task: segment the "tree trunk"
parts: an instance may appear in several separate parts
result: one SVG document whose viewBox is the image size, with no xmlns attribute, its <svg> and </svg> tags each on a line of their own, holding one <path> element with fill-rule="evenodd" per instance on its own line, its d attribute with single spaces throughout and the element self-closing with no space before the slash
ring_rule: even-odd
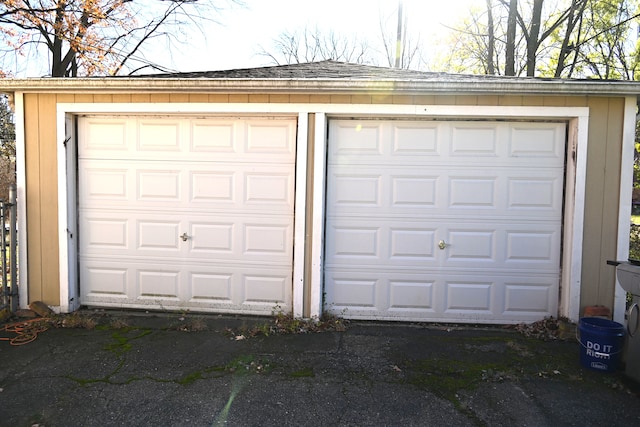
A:
<svg viewBox="0 0 640 427">
<path fill-rule="evenodd" d="M 543 0 L 534 0 L 532 14 L 530 30 L 527 39 L 527 76 L 531 77 L 535 76 L 536 56 L 539 43 L 539 37 L 541 25 L 541 17 Z"/>
<path fill-rule="evenodd" d="M 487 29 L 488 33 L 487 48 L 487 74 L 491 75 L 495 75 L 495 65 L 494 61 L 495 43 L 495 38 L 493 17 L 492 6 L 492 0 L 486 0 L 487 14 Z"/>
<path fill-rule="evenodd" d="M 505 59 L 505 75 L 510 76 L 515 76 L 515 43 L 516 35 L 517 13 L 517 0 L 510 0 L 509 6 L 507 26 L 506 58 Z"/>
<path fill-rule="evenodd" d="M 576 51 L 578 48 L 576 42 L 575 44 L 571 42 L 577 24 L 581 21 L 581 17 L 584 11 L 587 1 L 585 0 L 572 0 L 567 22 L 566 30 L 564 36 L 561 48 L 558 56 L 558 60 L 554 75 L 555 78 L 560 78 L 566 66 L 567 59 L 572 52 L 574 53 L 574 59 L 573 64 L 575 64 Z M 580 31 L 576 37 L 576 41 L 580 39 Z M 571 78 L 572 71 L 565 78 Z"/>
<path fill-rule="evenodd" d="M 395 68 L 400 68 L 400 61 L 402 54 L 401 49 L 402 51 L 402 27 L 403 1 L 399 0 L 398 11 L 398 15 L 397 34 L 396 39 L 395 62 Z"/>
</svg>

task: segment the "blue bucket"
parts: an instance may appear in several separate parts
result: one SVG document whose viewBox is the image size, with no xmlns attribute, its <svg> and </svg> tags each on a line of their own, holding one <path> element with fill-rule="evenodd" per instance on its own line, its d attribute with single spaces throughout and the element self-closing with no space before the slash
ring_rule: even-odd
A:
<svg viewBox="0 0 640 427">
<path fill-rule="evenodd" d="M 580 319 L 579 324 L 579 341 L 581 345 L 580 351 L 580 361 L 582 366 L 589 369 L 605 372 L 612 372 L 616 370 L 623 347 L 625 334 L 623 325 L 619 323 L 606 319 L 594 317 L 585 317 Z"/>
</svg>

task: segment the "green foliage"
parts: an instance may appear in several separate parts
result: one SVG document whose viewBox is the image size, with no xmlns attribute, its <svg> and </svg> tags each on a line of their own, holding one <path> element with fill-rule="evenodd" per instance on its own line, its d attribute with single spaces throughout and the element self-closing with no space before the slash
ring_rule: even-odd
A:
<svg viewBox="0 0 640 427">
<path fill-rule="evenodd" d="M 632 224 L 631 225 L 629 240 L 629 258 L 634 259 L 640 259 L 640 225 Z"/>
<path fill-rule="evenodd" d="M 556 2 L 544 1 L 539 32 L 536 40 L 529 40 L 533 23 L 533 2 L 518 2 L 518 20 L 515 53 L 515 75 L 523 75 L 527 69 L 527 48 L 533 47 L 535 51 L 535 75 L 544 77 L 616 79 L 637 80 L 640 76 L 636 76 L 640 62 L 640 44 L 636 31 L 640 5 L 638 0 L 560 0 Z M 509 2 L 494 0 L 487 2 L 487 6 L 477 5 L 457 27 L 449 41 L 449 48 L 440 59 L 434 70 L 480 74 L 488 74 L 491 61 L 496 74 L 506 74 L 506 36 Z M 489 16 L 493 26 L 493 38 L 489 37 Z M 493 50 L 488 49 L 493 39 Z M 492 59 L 487 55 L 493 51 Z"/>
<path fill-rule="evenodd" d="M 13 115 L 9 107 L 6 96 L 0 96 L 0 200 L 8 200 L 9 194 L 9 185 L 16 183 L 15 168 L 15 156 L 16 152 L 15 139 L 15 126 L 13 122 Z"/>
</svg>

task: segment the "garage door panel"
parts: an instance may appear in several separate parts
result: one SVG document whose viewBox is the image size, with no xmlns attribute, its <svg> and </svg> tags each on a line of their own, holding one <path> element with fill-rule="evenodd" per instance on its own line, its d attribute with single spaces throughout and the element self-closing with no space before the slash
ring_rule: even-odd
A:
<svg viewBox="0 0 640 427">
<path fill-rule="evenodd" d="M 464 281 L 447 281 L 445 284 L 446 297 L 445 302 L 445 313 L 455 314 L 462 313 L 472 313 L 478 315 L 491 315 L 492 303 L 492 292 L 494 287 L 494 283 L 481 280 L 473 280 L 471 277 Z"/>
<path fill-rule="evenodd" d="M 212 258 L 227 262 L 239 259 L 245 262 L 285 266 L 291 262 L 292 254 L 293 225 L 291 219 L 275 215 L 265 216 L 258 222 L 254 216 L 248 215 L 238 216 L 227 214 L 215 215 L 216 220 L 211 220 L 212 215 L 194 214 L 188 220 L 178 214 L 144 213 L 134 211 L 106 212 L 91 210 L 82 210 L 80 221 L 80 244 L 84 248 L 81 257 L 99 254 L 112 258 L 137 257 L 164 257 L 170 260 L 198 259 L 206 261 Z"/>
<path fill-rule="evenodd" d="M 324 263 L 325 289 L 330 312 L 357 318 L 451 321 L 508 322 L 535 320 L 557 313 L 562 221 L 565 125 L 561 123 L 447 122 L 337 120 L 330 122 L 328 158 Z"/>
<path fill-rule="evenodd" d="M 130 123 L 125 117 L 107 119 L 93 118 L 87 118 L 79 123 L 79 131 L 85 135 L 83 139 L 79 141 L 79 152 L 98 152 L 115 156 L 123 156 L 115 153 L 119 151 L 125 153 L 129 151 L 130 135 Z"/>
<path fill-rule="evenodd" d="M 511 275 L 500 273 L 495 274 L 492 280 L 483 280 L 480 272 L 464 274 L 454 271 L 443 276 L 439 271 L 426 271 L 422 273 L 408 273 L 404 271 L 375 271 L 363 272 L 332 270 L 325 276 L 327 310 L 350 318 L 392 320 L 451 321 L 486 323 L 495 323 L 531 321 L 557 314 L 557 275 Z"/>
<path fill-rule="evenodd" d="M 409 311 L 417 311 L 427 313 L 433 313 L 435 287 L 433 281 L 425 280 L 389 279 L 389 311 L 400 314 Z"/>
<path fill-rule="evenodd" d="M 452 157 L 469 157 L 477 159 L 484 157 L 499 158 L 502 153 L 499 152 L 498 136 L 501 126 L 492 124 L 484 124 L 480 123 L 474 124 L 454 124 L 452 126 L 452 133 L 449 148 L 449 152 Z"/>
<path fill-rule="evenodd" d="M 389 256 L 390 260 L 396 260 L 401 263 L 411 260 L 412 261 L 418 260 L 421 262 L 430 262 L 435 263 L 437 243 L 436 239 L 437 229 L 417 226 L 415 227 L 396 227 L 390 224 L 389 229 Z"/>
<path fill-rule="evenodd" d="M 235 172 L 231 171 L 227 172 L 219 171 L 190 171 L 191 193 L 190 198 L 190 202 L 201 203 L 232 203 L 234 199 L 234 194 L 235 188 L 234 184 L 235 180 Z"/>
<path fill-rule="evenodd" d="M 136 200 L 142 203 L 149 201 L 174 202 L 180 201 L 182 197 L 181 192 L 181 184 L 182 172 L 178 170 L 157 169 L 153 170 L 146 170 L 136 170 L 136 179 L 137 183 L 136 188 Z"/>
<path fill-rule="evenodd" d="M 394 136 L 393 134 L 392 156 L 440 156 L 439 150 L 442 144 L 439 140 L 441 130 L 441 126 L 437 124 L 414 122 L 404 122 L 393 127 Z"/>
<path fill-rule="evenodd" d="M 114 209 L 118 208 L 135 209 L 167 209 L 169 203 L 172 211 L 177 208 L 209 211 L 219 209 L 224 211 L 235 210 L 240 211 L 253 210 L 260 212 L 291 214 L 293 209 L 294 177 L 294 167 L 285 168 L 281 166 L 264 164 L 248 165 L 241 163 L 233 163 L 222 165 L 193 165 L 183 162 L 171 162 L 171 169 L 158 165 L 128 161 L 84 160 L 80 165 L 79 173 L 83 178 L 79 183 L 80 199 L 80 208 L 90 206 L 95 208 Z"/>
<path fill-rule="evenodd" d="M 232 292 L 234 288 L 234 282 L 235 278 L 233 273 L 227 272 L 221 272 L 193 271 L 189 273 L 189 284 L 191 293 L 190 297 L 190 301 L 197 301 L 201 303 L 209 303 L 233 305 Z"/>
<path fill-rule="evenodd" d="M 137 271 L 138 299 L 152 299 L 155 301 L 171 301 L 175 303 L 179 300 L 180 286 L 180 269 L 168 269 L 165 267 L 161 269 L 146 269 Z"/>
<path fill-rule="evenodd" d="M 293 219 L 296 125 L 293 119 L 153 117 L 84 117 L 79 122 L 79 216 L 81 296 L 82 303 L 102 306 L 197 310 L 263 314 L 271 312 L 276 304 L 285 311 L 291 307 L 293 244 Z"/>
<path fill-rule="evenodd" d="M 496 193 L 497 177 L 493 176 L 477 175 L 475 176 L 466 174 L 463 176 L 448 176 L 448 194 L 449 206 L 453 208 L 492 209 L 497 209 Z"/>
<path fill-rule="evenodd" d="M 382 127 L 376 122 L 357 122 L 341 121 L 332 128 L 334 135 L 332 139 L 336 142 L 330 146 L 331 154 L 331 158 L 338 159 L 342 157 L 347 158 L 353 156 L 374 156 L 374 158 L 378 158 L 382 155 L 381 138 Z"/>
<path fill-rule="evenodd" d="M 82 299 L 89 298 L 99 298 L 103 297 L 119 299 L 124 301 L 130 298 L 127 292 L 129 280 L 129 269 L 120 265 L 98 264 L 91 264 L 82 269 L 81 280 L 84 283 L 92 283 L 91 289 L 83 288 Z"/>
<path fill-rule="evenodd" d="M 508 154 L 512 157 L 542 161 L 546 160 L 544 164 L 560 166 L 564 160 L 564 127 L 556 125 L 534 124 L 516 124 L 511 127 L 509 150 Z"/>
<path fill-rule="evenodd" d="M 137 252 L 146 250 L 161 251 L 176 256 L 180 250 L 179 238 L 181 226 L 179 221 L 175 221 L 157 220 L 153 221 L 145 220 L 137 220 L 137 238 L 135 250 Z"/>
<path fill-rule="evenodd" d="M 559 123 L 453 122 L 407 121 L 369 121 L 365 120 L 339 121 L 334 120 L 329 131 L 329 140 L 335 142 L 329 145 L 329 165 L 378 165 L 382 166 L 397 165 L 458 165 L 462 162 L 472 166 L 564 167 L 565 124 Z"/>
<path fill-rule="evenodd" d="M 143 117 L 133 120 L 120 116 L 106 117 L 83 117 L 79 124 L 79 133 L 84 136 L 79 145 L 79 159 L 86 159 L 191 161 L 195 162 L 214 162 L 242 161 L 254 163 L 292 163 L 295 157 L 296 129 L 295 121 L 288 118 L 222 118 L 214 120 L 168 116 Z"/>
<path fill-rule="evenodd" d="M 175 268 L 152 260 L 148 261 L 142 266 L 134 260 L 124 260 L 113 262 L 90 258 L 85 260 L 81 276 L 83 283 L 91 283 L 91 287 L 81 287 L 81 297 L 84 304 L 115 307 L 178 309 L 189 309 L 218 312 L 240 312 L 260 314 L 268 314 L 277 308 L 284 309 L 291 306 L 291 290 L 288 284 L 292 281 L 292 276 L 273 266 L 257 266 L 249 268 L 242 265 L 191 265 Z"/>
<path fill-rule="evenodd" d="M 152 119 L 144 120 L 140 120 L 138 124 L 135 150 L 140 156 L 144 156 L 144 152 L 169 152 L 174 153 L 183 151 L 182 145 L 185 144 L 183 132 L 181 130 L 181 120 L 174 118 L 166 118 L 161 121 Z"/>
<path fill-rule="evenodd" d="M 285 122 L 274 120 L 249 120 L 245 122 L 246 124 L 246 130 L 247 134 L 245 148 L 245 154 L 278 158 L 279 157 L 292 158 L 295 153 L 295 135 L 290 121 Z"/>
<path fill-rule="evenodd" d="M 407 218 L 397 218 L 362 219 L 354 218 L 328 218 L 326 225 L 327 235 L 332 237 L 326 241 L 326 269 L 338 266 L 362 265 L 367 267 L 386 266 L 390 268 L 474 268 L 491 269 L 497 271 L 526 269 L 540 271 L 558 271 L 561 230 L 560 224 L 540 222 L 533 231 L 529 223 L 498 220 L 481 222 L 476 220 L 448 226 L 449 218 L 431 218 L 427 221 L 417 221 Z M 440 248 L 441 241 L 444 247 Z"/>
<path fill-rule="evenodd" d="M 467 210 L 477 216 L 525 218 L 539 219 L 543 218 L 556 219 L 562 207 L 563 185 L 563 171 L 555 168 L 492 168 L 491 172 L 473 167 L 436 167 L 420 168 L 412 167 L 392 168 L 388 166 L 365 167 L 361 165 L 348 167 L 341 166 L 330 167 L 327 191 L 327 206 L 331 205 L 328 216 L 342 215 L 377 216 L 400 214 L 435 215 L 468 215 Z"/>
</svg>

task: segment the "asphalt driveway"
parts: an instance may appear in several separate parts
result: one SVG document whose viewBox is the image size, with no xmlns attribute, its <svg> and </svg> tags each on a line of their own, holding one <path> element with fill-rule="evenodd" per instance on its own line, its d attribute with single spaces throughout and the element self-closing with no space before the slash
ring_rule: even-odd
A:
<svg viewBox="0 0 640 427">
<path fill-rule="evenodd" d="M 217 425 L 242 426 L 527 426 L 594 425 L 623 426 L 640 425 L 640 401 L 637 387 L 619 372 L 607 374 L 584 369 L 579 362 L 579 344 L 573 339 L 545 341 L 522 334 L 511 328 L 421 324 L 358 322 L 328 326 L 326 331 L 289 334 L 281 333 L 304 330 L 304 325 L 290 324 L 274 327 L 273 319 L 186 315 L 88 312 L 58 321 L 27 344 L 16 346 L 0 340 L 0 425 L 5 426 L 206 426 Z M 4 330 L 0 336 L 7 338 L 13 335 Z"/>
</svg>

